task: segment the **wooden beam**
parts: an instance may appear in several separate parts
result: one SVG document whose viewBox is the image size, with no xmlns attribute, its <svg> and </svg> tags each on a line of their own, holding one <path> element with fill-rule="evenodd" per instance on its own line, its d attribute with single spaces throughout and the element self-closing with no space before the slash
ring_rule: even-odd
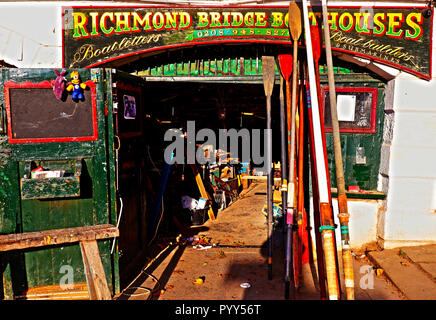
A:
<svg viewBox="0 0 436 320">
<path fill-rule="evenodd" d="M 36 232 L 23 233 L 3 235 L 0 235 L 0 251 L 6 251 L 40 247 L 46 246 L 57 245 L 67 243 L 113 238 L 119 236 L 119 230 L 115 226 L 108 224 L 102 225 L 87 226 L 72 228 L 48 230 Z"/>
<path fill-rule="evenodd" d="M 342 53 L 335 53 L 334 55 L 341 60 L 355 64 L 359 66 L 367 69 L 373 72 L 381 77 L 387 81 L 393 80 L 396 77 L 377 66 L 371 61 L 367 63 L 361 61 L 352 56 L 353 55 Z"/>
<path fill-rule="evenodd" d="M 212 200 L 211 196 L 209 194 L 206 190 L 205 188 L 200 174 L 199 174 L 197 166 L 195 164 L 191 164 L 191 167 L 193 171 L 193 173 L 195 177 L 196 182 L 202 198 L 204 198 L 210 201 Z M 216 218 L 212 208 L 210 207 L 209 206 L 208 213 L 209 217 L 212 221 L 213 220 Z"/>
<path fill-rule="evenodd" d="M 111 294 L 109 289 L 107 283 L 103 266 L 101 260 L 96 239 L 89 241 L 81 241 L 80 245 L 82 256 L 88 287 L 89 296 L 90 300 L 111 300 Z"/>
</svg>

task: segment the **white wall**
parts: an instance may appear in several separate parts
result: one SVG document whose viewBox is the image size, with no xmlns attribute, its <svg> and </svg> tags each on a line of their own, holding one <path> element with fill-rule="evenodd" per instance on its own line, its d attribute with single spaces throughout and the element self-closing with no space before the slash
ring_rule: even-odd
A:
<svg viewBox="0 0 436 320">
<path fill-rule="evenodd" d="M 379 218 L 378 235 L 381 244 L 386 248 L 391 248 L 406 245 L 417 245 L 429 243 L 436 243 L 436 76 L 436 70 L 435 66 L 436 50 L 435 41 L 433 40 L 432 55 L 433 59 L 432 80 L 428 81 L 418 79 L 405 73 L 401 73 L 393 82 L 393 101 L 386 106 L 392 129 L 385 127 L 385 142 L 382 149 L 382 155 L 380 171 L 383 189 L 388 187 L 386 210 Z M 434 25 L 433 36 L 436 30 Z"/>
<path fill-rule="evenodd" d="M 0 2 L 0 59 L 14 66 L 21 68 L 62 68 L 62 6 L 89 6 L 96 5 L 109 6 L 126 5 L 126 3 L 107 2 L 89 2 L 77 1 L 63 2 Z M 128 5 L 135 5 L 133 2 Z M 146 6 L 143 2 L 141 5 Z"/>
<path fill-rule="evenodd" d="M 385 222 L 384 228 L 379 229 L 379 235 L 386 249 L 402 245 L 421 244 L 429 242 L 436 242 L 436 78 L 429 82 L 402 74 L 395 79 L 393 110 L 393 119 L 394 123 L 391 146 L 384 146 L 385 153 L 389 153 L 388 164 L 380 167 L 388 177 L 389 183 L 386 211 L 383 218 Z"/>
<path fill-rule="evenodd" d="M 35 3 L 31 4 L 15 3 L 0 3 L 0 59 L 17 67 L 62 67 L 62 28 L 60 7 L 56 4 L 47 4 Z"/>
<path fill-rule="evenodd" d="M 350 247 L 353 249 L 364 249 L 367 245 L 375 243 L 377 238 L 377 219 L 379 211 L 383 209 L 385 204 L 385 200 L 366 200 L 348 199 L 348 207 L 350 215 L 349 227 L 350 233 Z M 332 203 L 335 222 L 338 226 L 335 232 L 337 247 L 339 251 L 342 249 L 341 242 L 341 236 L 338 216 L 338 206 L 337 199 L 333 197 Z M 316 248 L 315 239 L 315 233 L 313 211 L 311 207 L 310 217 L 311 229 L 311 235 Z M 312 198 L 310 198 L 310 202 L 312 203 Z"/>
</svg>

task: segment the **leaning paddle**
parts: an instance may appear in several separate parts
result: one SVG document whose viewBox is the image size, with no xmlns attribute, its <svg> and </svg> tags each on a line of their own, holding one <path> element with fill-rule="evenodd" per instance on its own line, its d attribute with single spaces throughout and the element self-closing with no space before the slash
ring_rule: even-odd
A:
<svg viewBox="0 0 436 320">
<path fill-rule="evenodd" d="M 267 101 L 267 148 L 266 152 L 267 182 L 267 215 L 268 237 L 268 279 L 272 280 L 272 175 L 271 171 L 272 163 L 272 146 L 271 123 L 271 97 L 273 89 L 275 76 L 275 64 L 274 57 L 270 56 L 262 56 L 262 72 L 264 89 Z"/>
<path fill-rule="evenodd" d="M 298 41 L 301 34 L 302 27 L 301 24 L 301 12 L 295 1 L 291 1 L 289 7 L 288 20 L 289 29 L 293 44 L 293 63 L 292 86 L 292 94 L 291 101 L 292 105 L 291 116 L 290 153 L 289 170 L 288 193 L 286 219 L 287 228 L 286 241 L 286 255 L 285 278 L 285 293 L 286 299 L 289 295 L 289 288 L 291 280 L 292 248 L 293 247 L 292 240 L 293 236 L 292 236 L 294 220 L 295 204 L 294 205 L 295 193 L 294 173 L 295 167 L 295 151 L 296 137 L 295 130 L 296 122 L 295 124 L 296 105 L 297 85 L 298 51 Z M 293 284 L 292 292 L 294 293 L 295 287 Z"/>
<path fill-rule="evenodd" d="M 315 167 L 312 167 L 311 172 L 312 170 L 313 200 L 314 205 L 313 210 L 315 233 L 315 238 L 317 257 L 318 270 L 319 286 L 321 299 L 325 300 L 327 297 L 326 286 L 325 269 L 322 245 L 322 241 L 321 234 L 317 231 L 321 225 L 320 222 L 320 218 L 319 201 L 318 197 L 316 171 Z M 313 58 L 315 65 L 315 74 L 317 81 L 318 92 L 320 92 L 319 87 L 319 66 L 318 62 L 320 58 L 321 54 L 321 44 L 319 34 L 319 29 L 317 25 L 311 25 L 310 29 L 313 49 Z M 307 109 L 308 113 L 309 121 L 312 131 L 312 107 Z M 315 153 L 313 148 L 313 152 L 311 155 L 311 159 L 312 165 L 314 162 L 314 157 Z M 310 137 L 313 138 L 312 132 Z M 311 143 L 313 146 L 313 139 Z"/>
<path fill-rule="evenodd" d="M 287 128 L 288 150 L 288 159 L 290 159 L 290 145 L 291 123 L 291 87 L 290 78 L 292 74 L 293 64 L 293 58 L 291 54 L 280 54 L 279 59 L 281 66 L 281 73 L 285 80 L 286 84 L 286 108 Z"/>
<path fill-rule="evenodd" d="M 290 141 L 288 141 L 286 131 L 284 100 L 283 91 L 283 79 L 289 79 L 292 72 L 292 56 L 288 54 L 287 55 L 279 55 L 278 59 L 281 72 L 282 75 L 280 85 L 280 120 L 282 144 L 281 154 L 282 168 L 282 211 L 285 213 L 287 212 L 287 189 L 288 185 L 287 178 L 287 168 L 286 155 Z M 289 261 L 289 265 L 287 259 L 292 257 L 292 254 L 287 255 L 287 250 L 285 250 L 285 256 L 286 266 L 290 265 L 289 270 L 289 275 L 285 275 L 285 284 L 286 288 L 285 293 L 285 299 L 289 299 L 289 289 L 291 283 L 292 285 L 292 297 L 293 299 L 295 296 L 294 288 L 295 289 L 293 273 L 292 266 Z M 284 213 L 284 227 L 286 226 L 284 230 L 287 234 L 287 230 L 286 216 Z M 287 242 L 285 240 L 285 248 Z M 292 253 L 292 247 L 291 250 Z"/>
<path fill-rule="evenodd" d="M 293 62 L 291 54 L 282 54 L 278 56 L 279 65 L 282 77 L 280 78 L 285 80 L 286 84 L 286 111 L 287 115 L 283 110 L 283 115 L 281 112 L 281 124 L 287 120 L 287 125 L 284 129 L 285 139 L 286 139 L 285 146 L 281 145 L 284 149 L 285 155 L 282 155 L 282 177 L 283 182 L 286 186 L 282 186 L 282 188 L 286 189 L 286 195 L 283 199 L 282 209 L 285 214 L 286 210 L 287 192 L 287 177 L 288 173 L 287 170 L 286 153 L 288 153 L 288 157 L 290 157 L 290 148 L 287 146 L 290 145 L 290 108 L 289 85 L 289 80 L 292 73 L 292 68 Z M 283 232 L 286 232 L 286 216 L 287 215 L 283 214 L 284 223 L 283 224 Z M 281 82 L 280 95 L 280 103 L 282 103 L 283 93 L 282 84 Z"/>
<path fill-rule="evenodd" d="M 320 116 L 318 97 L 313 60 L 312 43 L 310 31 L 310 25 L 307 0 L 303 0 L 303 11 L 306 47 L 308 71 L 311 108 L 312 108 L 313 131 L 316 169 L 317 173 L 321 216 L 331 218 L 331 206 L 329 198 L 329 194 L 328 171 L 326 170 L 325 163 L 323 135 Z M 323 240 L 323 244 L 325 259 L 328 290 L 330 300 L 339 300 L 339 287 L 337 273 L 334 231 L 334 226 L 326 219 L 321 227 L 321 232 Z"/>
<path fill-rule="evenodd" d="M 354 300 L 354 281 L 353 264 L 351 252 L 349 244 L 350 237 L 348 228 L 349 216 L 347 203 L 347 199 L 345 191 L 345 186 L 341 148 L 339 125 L 337 112 L 336 95 L 333 68 L 332 54 L 329 31 L 328 17 L 326 0 L 322 0 L 322 11 L 326 52 L 326 56 L 328 71 L 328 78 L 332 127 L 334 151 L 338 193 L 338 202 L 339 212 L 338 217 L 340 221 L 341 230 L 342 250 L 343 266 L 347 300 Z"/>
</svg>

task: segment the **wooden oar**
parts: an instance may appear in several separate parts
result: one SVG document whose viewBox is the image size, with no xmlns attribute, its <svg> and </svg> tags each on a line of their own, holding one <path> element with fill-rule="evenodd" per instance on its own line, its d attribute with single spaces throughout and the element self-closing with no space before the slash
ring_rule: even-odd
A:
<svg viewBox="0 0 436 320">
<path fill-rule="evenodd" d="M 313 248 L 314 250 L 311 232 L 310 208 L 309 181 L 309 151 L 308 147 L 309 141 L 309 130 L 308 130 L 310 122 L 308 120 L 309 109 L 308 109 L 304 99 L 306 90 L 306 82 L 302 81 L 300 92 L 300 96 L 301 102 L 300 106 L 303 117 L 301 121 L 303 128 L 302 132 L 303 136 L 301 140 L 303 147 L 303 155 L 301 160 L 303 163 L 303 169 L 299 177 L 302 181 L 303 191 L 299 190 L 299 197 L 302 192 L 302 200 L 301 198 L 303 217 L 303 241 L 307 247 L 307 248 L 303 255 L 302 261 L 303 263 L 308 262 L 311 270 L 314 285 L 316 290 L 320 292 L 319 283 L 319 279 L 316 266 L 314 261 L 315 259 Z M 302 79 L 306 79 L 306 65 L 302 62 Z M 324 288 L 325 286 L 325 279 L 324 281 Z"/>
<path fill-rule="evenodd" d="M 285 213 L 287 205 L 287 197 L 288 171 L 287 158 L 288 144 L 286 126 L 286 117 L 284 101 L 283 85 L 284 79 L 287 83 L 292 72 L 292 56 L 288 54 L 283 54 L 278 56 L 278 62 L 280 69 L 281 74 L 280 83 L 280 119 L 281 141 L 281 171 L 282 185 L 281 189 L 282 195 L 282 212 Z M 287 215 L 283 214 L 283 232 L 286 233 L 286 216 Z"/>
<path fill-rule="evenodd" d="M 324 259 L 323 255 L 321 234 L 318 231 L 321 225 L 318 194 L 318 189 L 316 173 L 316 167 L 312 165 L 312 178 L 313 200 L 313 211 L 315 231 L 315 239 L 317 256 L 318 272 L 320 295 L 321 299 L 327 299 L 326 290 L 326 283 Z M 318 27 L 311 25 L 311 36 L 313 48 L 313 58 L 315 65 L 315 74 L 318 80 L 317 83 L 318 91 L 319 93 L 319 79 L 317 70 L 319 70 L 319 64 L 318 64 L 321 54 L 321 46 Z M 313 147 L 313 141 L 312 108 L 308 108 L 308 114 L 311 132 L 310 139 Z M 314 165 L 315 158 L 314 148 L 311 157 L 311 161 Z"/>
<path fill-rule="evenodd" d="M 303 0 L 303 11 L 307 58 L 309 83 L 312 113 L 314 140 L 315 156 L 317 171 L 320 206 L 320 212 L 323 217 L 331 217 L 331 205 L 329 201 L 329 186 L 327 178 L 328 173 L 325 166 L 325 157 L 324 152 L 325 146 L 323 142 L 319 109 L 318 97 L 313 60 L 312 43 L 310 31 L 310 25 L 307 0 Z M 337 273 L 334 231 L 334 226 L 328 223 L 331 221 L 323 221 L 323 225 L 321 226 L 321 230 L 326 268 L 327 281 L 329 298 L 331 300 L 338 300 L 340 297 Z"/>
<path fill-rule="evenodd" d="M 285 123 L 286 117 L 285 115 L 282 83 L 283 79 L 287 79 L 287 84 L 292 72 L 292 55 L 288 54 L 283 54 L 278 57 L 281 73 L 282 74 L 280 92 L 281 112 L 280 116 L 281 116 L 282 144 L 282 163 L 284 164 L 282 168 L 282 190 L 286 190 L 286 192 L 282 192 L 282 204 L 284 213 L 283 217 L 284 226 L 283 230 L 286 235 L 288 227 L 287 224 L 287 194 L 288 180 L 287 182 L 288 174 L 288 164 L 286 161 L 286 154 L 289 149 L 287 145 L 290 145 L 289 135 L 290 119 L 290 109 L 289 107 L 288 122 L 288 127 Z M 292 299 L 296 298 L 295 297 L 293 269 L 289 273 L 289 281 L 285 275 L 285 299 L 289 299 L 289 287 L 292 287 Z M 287 249 L 284 250 L 285 260 L 287 263 Z M 287 240 L 285 236 L 284 243 L 284 248 L 287 248 Z M 292 258 L 292 253 L 288 256 Z M 292 265 L 289 263 L 291 269 L 292 269 Z"/>
<path fill-rule="evenodd" d="M 324 35 L 326 51 L 326 56 L 328 71 L 328 77 L 331 115 L 334 150 L 336 175 L 337 180 L 339 213 L 338 217 L 340 221 L 341 230 L 342 250 L 343 267 L 347 300 L 354 300 L 354 279 L 353 262 L 349 242 L 349 217 L 345 187 L 342 156 L 338 117 L 337 112 L 336 96 L 332 56 L 326 0 L 322 0 L 322 11 L 324 30 Z"/>
<path fill-rule="evenodd" d="M 262 56 L 262 72 L 264 89 L 267 101 L 267 108 L 266 112 L 267 118 L 267 146 L 266 151 L 267 181 L 267 215 L 268 237 L 268 279 L 272 280 L 272 184 L 272 174 L 271 170 L 272 164 L 272 146 L 271 123 L 271 97 L 273 89 L 275 77 L 275 64 L 274 57 L 270 56 Z"/>
<path fill-rule="evenodd" d="M 293 63 L 292 86 L 292 94 L 291 101 L 292 105 L 291 116 L 290 152 L 289 171 L 288 193 L 286 219 L 287 226 L 286 243 L 286 255 L 285 278 L 285 296 L 289 297 L 289 287 L 291 283 L 291 273 L 293 273 L 291 264 L 293 259 L 292 254 L 292 242 L 293 238 L 292 234 L 293 230 L 295 205 L 294 203 L 295 191 L 294 177 L 295 163 L 295 135 L 295 123 L 297 87 L 298 50 L 298 41 L 302 32 L 301 17 L 301 12 L 295 1 L 291 1 L 289 6 L 288 21 L 289 28 L 293 43 Z M 292 288 L 293 294 L 296 288 Z"/>
<path fill-rule="evenodd" d="M 281 73 L 285 80 L 286 84 L 286 108 L 287 130 L 287 139 L 288 159 L 290 159 L 290 150 L 291 152 L 290 146 L 291 124 L 291 85 L 290 78 L 292 74 L 293 64 L 293 56 L 290 54 L 279 54 L 279 59 L 281 66 Z M 282 68 L 283 65 L 283 70 Z"/>
<path fill-rule="evenodd" d="M 302 68 L 301 59 L 298 64 L 297 75 L 297 88 L 298 92 L 295 98 L 298 105 L 296 105 L 295 118 L 295 140 L 294 173 L 294 183 L 295 187 L 294 200 L 294 221 L 293 246 L 294 258 L 293 262 L 294 274 L 294 280 L 296 291 L 301 286 L 300 282 L 301 278 L 302 256 L 302 240 L 301 233 L 302 217 L 298 215 L 298 203 L 300 194 L 299 183 L 299 159 L 298 159 L 300 148 L 300 114 L 299 107 L 301 103 L 301 97 L 300 92 L 302 87 L 301 76 L 302 73 L 300 69 Z"/>
<path fill-rule="evenodd" d="M 320 296 L 321 300 L 327 299 L 326 281 L 325 272 L 324 254 L 323 250 L 321 233 L 318 231 L 321 225 L 320 214 L 320 207 L 318 191 L 318 180 L 316 170 L 316 165 L 315 152 L 313 132 L 312 111 L 309 102 L 308 104 L 308 114 L 309 134 L 308 134 L 310 149 L 310 159 L 312 187 L 312 196 L 313 212 L 315 232 L 315 236 L 316 250 L 318 270 L 319 284 Z M 310 94 L 307 89 L 308 101 L 310 101 Z"/>
<path fill-rule="evenodd" d="M 319 26 L 321 22 L 317 20 L 317 24 L 310 26 L 311 32 L 312 45 L 314 54 L 315 73 L 316 85 L 317 83 L 318 103 L 320 107 L 322 105 L 320 77 L 319 72 L 319 59 L 321 55 L 321 34 Z M 322 108 L 319 108 L 319 114 L 321 119 L 320 124 L 322 135 L 323 145 L 326 145 L 325 135 L 324 120 L 324 113 Z M 327 151 L 324 147 L 324 163 L 327 173 L 326 177 L 328 186 L 331 185 L 330 181 L 328 161 Z M 325 224 L 330 225 L 336 225 L 334 220 L 333 209 L 330 209 L 330 216 L 325 217 L 321 217 Z M 339 292 L 339 296 L 341 295 L 341 291 L 340 278 L 338 257 L 339 256 L 335 255 L 336 268 L 337 272 L 337 276 Z M 332 208 L 332 203 L 331 190 L 332 189 L 328 188 L 328 195 L 330 207 Z M 337 251 L 337 246 L 335 240 L 334 245 L 335 249 L 334 250 L 335 254 Z M 336 231 L 337 230 L 333 229 L 334 239 L 336 239 Z"/>
<path fill-rule="evenodd" d="M 304 223 L 303 219 L 304 197 L 304 185 L 303 187 L 304 179 L 303 175 L 304 163 L 303 161 L 304 157 L 304 113 L 303 88 L 303 84 L 304 83 L 300 84 L 299 104 L 298 115 L 299 113 L 298 121 L 299 125 L 298 126 L 298 168 L 298 189 L 297 212 L 298 234 L 299 239 L 298 244 L 299 244 L 298 249 L 298 261 L 297 268 L 300 276 L 302 271 L 303 255 L 303 247 L 305 243 Z M 301 80 L 303 80 L 304 73 L 300 72 L 302 75 Z"/>
</svg>

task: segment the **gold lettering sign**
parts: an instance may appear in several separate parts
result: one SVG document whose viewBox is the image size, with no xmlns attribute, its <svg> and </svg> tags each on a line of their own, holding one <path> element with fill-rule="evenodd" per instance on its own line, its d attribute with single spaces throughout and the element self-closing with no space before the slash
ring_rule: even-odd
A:
<svg viewBox="0 0 436 320">
<path fill-rule="evenodd" d="M 183 7 L 124 7 L 120 8 L 72 7 L 63 9 L 63 26 L 64 30 L 63 51 L 64 67 L 73 68 L 96 66 L 108 61 L 155 50 L 204 43 L 234 42 L 247 43 L 254 42 L 291 44 L 288 27 L 288 6 L 272 7 L 241 7 L 215 7 L 211 8 Z M 424 8 L 378 8 L 338 7 L 330 6 L 328 10 L 332 48 L 383 63 L 406 71 L 426 79 L 431 79 L 431 41 L 432 17 L 428 18 L 423 14 Z M 316 15 L 310 10 L 309 17 L 312 24 L 317 24 Z"/>
</svg>

